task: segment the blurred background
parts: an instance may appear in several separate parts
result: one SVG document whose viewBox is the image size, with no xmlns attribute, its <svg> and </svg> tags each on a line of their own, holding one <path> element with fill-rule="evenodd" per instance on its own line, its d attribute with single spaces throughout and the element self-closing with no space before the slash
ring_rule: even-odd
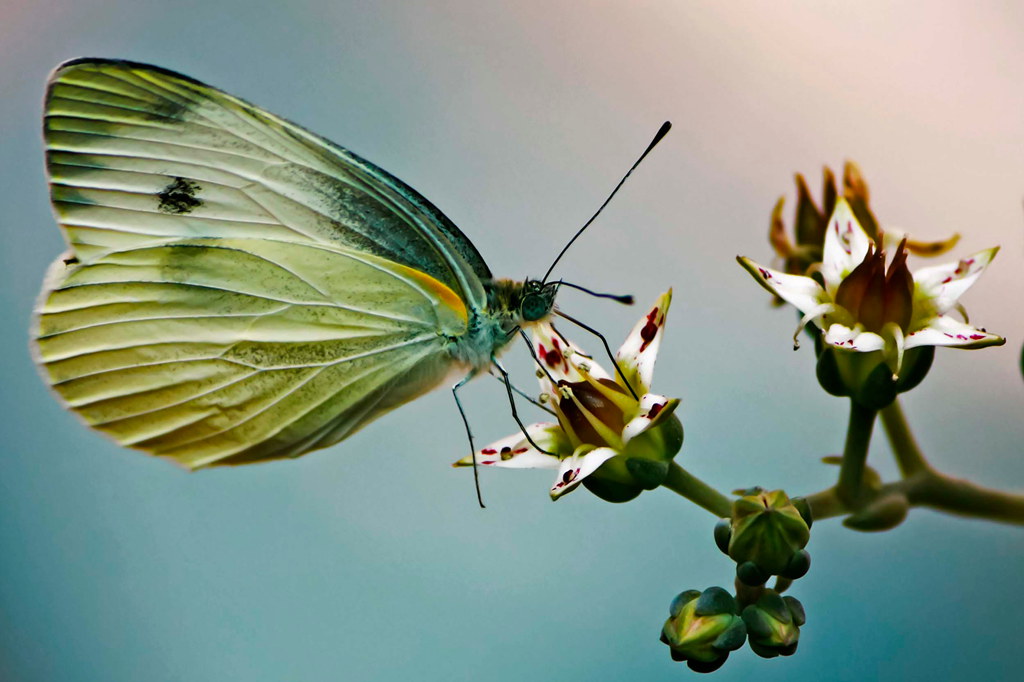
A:
<svg viewBox="0 0 1024 682">
<path fill-rule="evenodd" d="M 122 449 L 83 427 L 48 394 L 29 358 L 26 329 L 44 270 L 64 247 L 48 206 L 39 129 L 44 79 L 59 61 L 85 55 L 149 61 L 217 85 L 343 144 L 413 185 L 457 223 L 502 277 L 540 276 L 569 235 L 591 214 L 666 118 L 675 128 L 558 268 L 567 280 L 639 297 L 632 309 L 565 290 L 559 305 L 620 341 L 647 304 L 670 285 L 676 291 L 654 388 L 681 398 L 687 438 L 679 462 L 721 490 L 757 484 L 803 494 L 828 486 L 837 472 L 818 460 L 842 449 L 847 405 L 816 385 L 811 347 L 790 351 L 794 313 L 770 308 L 769 297 L 733 262 L 737 253 L 770 262 L 766 233 L 771 206 L 784 193 L 794 207 L 793 172 L 804 172 L 817 193 L 822 165 L 861 164 L 879 221 L 925 239 L 964 234 L 950 260 L 997 243 L 1004 247 L 988 272 L 963 300 L 975 323 L 1008 338 L 1007 346 L 976 352 L 939 349 L 929 379 L 903 402 L 924 451 L 941 470 L 1010 489 L 1024 489 L 1024 385 L 1018 367 L 1024 328 L 1024 7 L 1017 2 L 937 3 L 567 2 L 563 1 L 374 3 L 331 0 L 251 1 L 0 0 L 0 320 L 3 449 L 0 453 L 0 679 L 20 681 L 249 680 L 669 680 L 690 675 L 656 639 L 674 594 L 730 582 L 732 565 L 711 540 L 714 517 L 663 490 L 624 505 L 607 504 L 581 490 L 554 505 L 547 498 L 551 472 L 484 471 L 485 510 L 477 509 L 470 471 L 448 467 L 467 450 L 462 425 L 445 389 L 398 410 L 342 444 L 293 462 L 187 474 L 164 462 Z M 809 613 L 796 656 L 764 662 L 745 649 L 732 657 L 715 679 L 943 680 L 1019 678 L 1024 529 L 915 511 L 903 526 L 878 536 L 853 533 L 833 519 L 813 528 L 811 573 L 792 589 Z M 514 429 L 500 385 L 488 379 L 473 383 L 465 393 L 474 431 L 483 443 Z M 887 475 L 895 473 L 884 439 L 877 439 L 869 461 Z M 523 386 L 533 381 L 524 348 L 506 355 Z M 594 341 L 570 332 L 587 349 Z"/>
</svg>

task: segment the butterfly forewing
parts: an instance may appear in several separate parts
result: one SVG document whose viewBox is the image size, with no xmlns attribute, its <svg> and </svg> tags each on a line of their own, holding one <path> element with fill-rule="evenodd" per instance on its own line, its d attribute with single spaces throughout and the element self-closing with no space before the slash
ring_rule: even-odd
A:
<svg viewBox="0 0 1024 682">
<path fill-rule="evenodd" d="M 472 306 L 484 305 L 481 281 L 491 278 L 488 268 L 465 236 L 422 196 L 376 166 L 302 128 L 214 88 L 169 71 L 127 62 L 85 60 L 61 67 L 54 74 L 48 90 L 44 128 L 53 201 L 61 223 L 78 257 L 85 260 L 104 252 L 147 241 L 200 237 L 252 237 L 344 245 L 421 270 L 450 287 Z"/>
</svg>

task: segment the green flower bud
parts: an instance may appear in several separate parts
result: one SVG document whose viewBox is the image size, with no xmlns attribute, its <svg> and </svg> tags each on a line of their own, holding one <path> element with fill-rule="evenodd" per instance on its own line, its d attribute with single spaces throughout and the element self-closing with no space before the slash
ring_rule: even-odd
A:
<svg viewBox="0 0 1024 682">
<path fill-rule="evenodd" d="M 731 520 L 727 518 L 723 518 L 718 521 L 714 529 L 714 535 L 715 541 L 718 547 L 723 553 L 728 554 L 728 548 L 731 537 Z"/>
<path fill-rule="evenodd" d="M 907 496 L 900 492 L 893 492 L 875 498 L 864 507 L 844 520 L 842 525 L 856 530 L 865 531 L 880 531 L 889 530 L 900 524 L 907 516 L 910 506 Z"/>
<path fill-rule="evenodd" d="M 786 566 L 779 574 L 781 577 L 793 580 L 803 577 L 809 570 L 811 562 L 809 553 L 805 550 L 800 550 L 792 555 Z"/>
<path fill-rule="evenodd" d="M 736 575 L 739 580 L 746 585 L 753 587 L 762 586 L 772 575 L 760 567 L 752 561 L 745 561 L 737 565 L 736 571 Z"/>
<path fill-rule="evenodd" d="M 711 587 L 702 592 L 691 590 L 679 594 L 670 605 L 670 616 L 663 627 L 660 640 L 669 646 L 673 660 L 686 662 L 691 669 L 698 672 L 710 672 L 717 669 L 725 662 L 729 653 L 741 647 L 746 639 L 746 627 L 732 595 L 720 587 Z"/>
<path fill-rule="evenodd" d="M 794 574 L 805 572 L 810 560 L 804 554 L 798 557 L 809 539 L 809 509 L 803 501 L 795 503 L 781 490 L 767 492 L 752 490 L 734 502 L 727 552 L 730 557 L 738 563 L 737 575 L 745 584 L 760 585 L 771 575 Z M 724 535 L 724 531 L 717 531 L 719 535 Z"/>
<path fill-rule="evenodd" d="M 742 611 L 742 618 L 746 626 L 751 649 L 759 656 L 766 658 L 791 655 L 796 651 L 799 639 L 799 628 L 805 623 L 805 613 L 799 601 L 789 596 L 784 597 L 775 591 L 768 588 L 754 604 L 750 604 Z"/>
</svg>

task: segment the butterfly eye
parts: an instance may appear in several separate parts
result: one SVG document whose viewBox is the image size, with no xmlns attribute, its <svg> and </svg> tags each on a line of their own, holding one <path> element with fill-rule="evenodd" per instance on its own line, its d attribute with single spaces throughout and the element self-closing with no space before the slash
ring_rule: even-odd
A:
<svg viewBox="0 0 1024 682">
<path fill-rule="evenodd" d="M 520 307 L 520 311 L 522 318 L 525 322 L 535 322 L 542 319 L 550 312 L 551 306 L 551 302 L 550 298 L 540 293 L 528 293 L 523 297 Z"/>
</svg>

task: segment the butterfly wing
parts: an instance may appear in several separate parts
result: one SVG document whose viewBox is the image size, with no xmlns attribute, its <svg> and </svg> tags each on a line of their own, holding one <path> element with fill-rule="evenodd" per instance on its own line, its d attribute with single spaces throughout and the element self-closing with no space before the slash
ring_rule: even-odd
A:
<svg viewBox="0 0 1024 682">
<path fill-rule="evenodd" d="M 49 274 L 48 292 L 40 306 L 36 353 L 52 386 L 84 421 L 122 444 L 173 459 L 190 468 L 293 456 L 337 442 L 373 418 L 435 386 L 453 368 L 444 347 L 445 336 L 465 332 L 467 311 L 453 291 L 422 272 L 358 251 L 320 245 L 240 239 L 203 239 L 137 247 L 108 253 L 87 264 L 55 262 Z"/>
<path fill-rule="evenodd" d="M 295 456 L 339 441 L 372 419 L 432 388 L 454 369 L 446 344 L 467 330 L 467 308 L 484 304 L 482 281 L 491 275 L 473 246 L 438 210 L 403 183 L 358 157 L 286 121 L 213 88 L 165 70 L 127 62 L 85 60 L 64 65 L 55 72 L 48 91 L 44 129 L 53 204 L 71 250 L 51 266 L 37 312 L 35 351 L 48 382 L 84 421 L 123 444 L 173 459 L 191 468 Z"/>
<path fill-rule="evenodd" d="M 417 192 L 383 170 L 323 138 L 229 94 L 174 72 L 134 62 L 86 59 L 66 63 L 53 72 L 47 92 L 44 127 L 52 199 L 57 216 L 77 257 L 85 261 L 112 250 L 121 250 L 137 244 L 186 238 L 254 237 L 287 241 L 342 245 L 417 269 L 446 284 L 472 306 L 483 307 L 485 300 L 481 283 L 492 275 L 473 245 L 443 214 Z"/>
</svg>

